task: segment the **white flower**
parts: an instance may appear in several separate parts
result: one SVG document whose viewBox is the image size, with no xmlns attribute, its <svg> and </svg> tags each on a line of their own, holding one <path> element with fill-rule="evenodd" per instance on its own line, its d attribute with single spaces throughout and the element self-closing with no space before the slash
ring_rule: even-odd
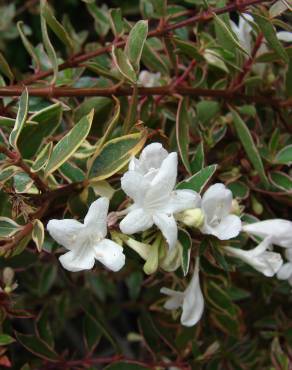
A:
<svg viewBox="0 0 292 370">
<path fill-rule="evenodd" d="M 266 237 L 259 245 L 253 249 L 249 250 L 244 250 L 236 248 L 230 247 L 224 247 L 228 254 L 232 256 L 240 259 L 251 266 L 256 270 L 262 273 L 266 276 L 271 278 L 279 270 L 283 263 L 282 256 L 278 253 L 267 251 L 267 248 L 271 246 L 271 239 Z"/>
<path fill-rule="evenodd" d="M 138 79 L 138 83 L 145 87 L 152 87 L 160 85 L 159 81 L 161 76 L 162 75 L 158 72 L 159 73 L 152 73 L 146 70 L 144 70 L 140 72 Z"/>
<path fill-rule="evenodd" d="M 292 248 L 288 248 L 285 252 L 285 255 L 288 261 L 289 262 L 284 263 L 281 267 L 277 273 L 277 278 L 281 280 L 288 280 L 289 283 L 292 287 Z"/>
<path fill-rule="evenodd" d="M 253 17 L 248 14 L 243 14 L 244 17 L 240 16 L 239 20 L 238 25 L 234 22 L 230 20 L 232 30 L 236 35 L 238 39 L 240 44 L 243 48 L 245 50 L 250 54 L 251 50 L 252 36 L 251 37 L 252 28 L 253 27 L 248 23 L 253 21 Z"/>
<path fill-rule="evenodd" d="M 166 240 L 170 248 L 174 248 L 177 240 L 177 225 L 173 214 L 180 212 L 186 209 L 196 207 L 199 200 L 199 195 L 195 192 L 191 190 L 174 190 L 177 174 L 177 153 L 174 152 L 169 154 L 160 144 L 155 143 L 148 146 L 143 150 L 139 160 L 133 159 L 130 164 L 129 171 L 125 173 L 121 180 L 121 186 L 125 193 L 134 200 L 134 204 L 127 209 L 128 215 L 120 222 L 120 228 L 123 233 L 130 235 L 151 228 L 154 224 L 160 229 Z"/>
<path fill-rule="evenodd" d="M 281 41 L 285 42 L 290 43 L 292 42 L 292 32 L 284 31 L 280 31 L 276 33 L 277 37 L 280 41 Z"/>
<path fill-rule="evenodd" d="M 292 222 L 287 220 L 281 219 L 270 219 L 272 220 L 267 220 L 244 225 L 243 229 L 246 233 L 262 238 L 271 237 L 271 243 L 285 248 L 289 248 L 292 247 Z"/>
<path fill-rule="evenodd" d="M 96 259 L 111 270 L 116 271 L 120 270 L 124 266 L 125 258 L 122 247 L 110 240 L 105 238 L 107 233 L 107 216 L 109 204 L 109 199 L 102 197 L 91 204 L 83 224 L 74 219 L 50 220 L 47 226 L 49 233 L 57 242 L 70 251 L 60 257 L 59 260 L 64 268 L 70 271 L 79 271 L 93 268 Z"/>
<path fill-rule="evenodd" d="M 211 186 L 203 195 L 201 205 L 201 209 L 204 215 L 204 224 L 200 229 L 202 233 L 206 234 L 210 234 L 215 236 L 221 240 L 227 240 L 236 237 L 240 233 L 241 229 L 241 221 L 239 217 L 235 215 L 231 214 L 232 208 L 232 192 L 226 188 L 224 184 L 217 183 Z"/>
<path fill-rule="evenodd" d="M 187 326 L 193 326 L 199 321 L 202 316 L 204 308 L 204 300 L 200 286 L 199 277 L 199 258 L 197 258 L 196 263 L 194 274 L 187 288 L 184 292 L 181 292 L 166 288 L 165 287 L 161 288 L 160 292 L 169 296 L 171 298 L 168 298 L 164 305 L 164 308 L 170 310 L 175 310 L 182 306 L 182 312 L 181 321 L 182 325 Z"/>
</svg>

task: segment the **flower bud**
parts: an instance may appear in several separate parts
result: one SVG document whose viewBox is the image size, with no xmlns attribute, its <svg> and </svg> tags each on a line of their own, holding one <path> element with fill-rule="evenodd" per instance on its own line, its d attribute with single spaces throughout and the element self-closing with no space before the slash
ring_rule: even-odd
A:
<svg viewBox="0 0 292 370">
<path fill-rule="evenodd" d="M 251 202 L 252 208 L 253 210 L 256 215 L 261 215 L 263 212 L 263 207 L 261 203 L 254 197 L 251 198 Z"/>
<path fill-rule="evenodd" d="M 189 209 L 182 212 L 179 218 L 179 220 L 189 227 L 199 228 L 203 226 L 204 222 L 204 215 L 201 209 L 200 208 L 197 208 L 193 209 Z"/>
</svg>

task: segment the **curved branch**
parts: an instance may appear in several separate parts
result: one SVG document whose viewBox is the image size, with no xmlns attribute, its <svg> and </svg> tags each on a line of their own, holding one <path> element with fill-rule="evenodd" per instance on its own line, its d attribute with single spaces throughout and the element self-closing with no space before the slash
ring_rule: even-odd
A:
<svg viewBox="0 0 292 370">
<path fill-rule="evenodd" d="M 180 22 L 165 26 L 163 29 L 159 27 L 148 34 L 148 38 L 157 37 L 164 35 L 176 29 L 192 25 L 200 21 L 208 21 L 212 19 L 216 13 L 218 15 L 228 12 L 237 11 L 243 12 L 249 6 L 255 5 L 266 2 L 271 2 L 271 0 L 246 0 L 241 2 L 237 1 L 224 7 L 216 8 L 212 8 Z M 69 68 L 76 67 L 82 63 L 97 56 L 110 52 L 113 45 L 113 43 L 106 46 L 85 54 L 72 56 L 69 60 L 63 63 L 58 67 L 59 71 Z M 53 73 L 53 70 L 49 70 L 44 72 L 40 72 L 33 75 L 20 82 L 25 85 L 30 84 L 38 80 L 45 78 L 49 76 Z M 124 46 L 126 42 L 122 40 L 114 44 L 118 48 Z"/>
</svg>

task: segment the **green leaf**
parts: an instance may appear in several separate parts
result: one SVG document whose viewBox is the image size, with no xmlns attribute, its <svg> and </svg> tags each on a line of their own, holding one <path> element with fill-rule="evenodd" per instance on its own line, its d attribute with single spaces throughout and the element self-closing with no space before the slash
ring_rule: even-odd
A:
<svg viewBox="0 0 292 370">
<path fill-rule="evenodd" d="M 269 173 L 269 177 L 272 184 L 278 188 L 285 191 L 292 191 L 292 178 L 287 174 L 283 172 L 278 171 L 274 171 Z"/>
<path fill-rule="evenodd" d="M 112 117 L 111 117 L 109 122 L 108 123 L 105 131 L 98 143 L 98 148 L 101 148 L 108 139 L 112 133 L 118 122 L 118 121 L 120 114 L 120 102 L 117 98 L 113 97 L 113 98 L 115 101 L 115 105 Z"/>
<path fill-rule="evenodd" d="M 90 315 L 86 314 L 84 315 L 83 324 L 83 333 L 86 347 L 90 352 L 94 350 L 100 341 L 102 336 L 102 332 L 96 322 L 92 319 Z"/>
<path fill-rule="evenodd" d="M 147 37 L 148 31 L 148 21 L 143 20 L 139 20 L 134 26 L 131 30 L 127 39 L 126 45 L 125 48 L 125 52 L 130 62 L 136 71 L 138 72 L 139 70 L 140 61 L 144 45 Z"/>
<path fill-rule="evenodd" d="M 198 145 L 194 154 L 194 156 L 192 161 L 190 164 L 192 174 L 194 174 L 199 171 L 204 167 L 204 152 L 203 141 L 201 141 Z"/>
<path fill-rule="evenodd" d="M 95 28 L 98 34 L 102 36 L 103 38 L 107 34 L 110 28 L 110 23 L 108 17 L 107 9 L 104 9 L 100 7 L 97 7 L 94 1 L 87 1 L 87 9 L 94 19 L 95 23 Z"/>
<path fill-rule="evenodd" d="M 45 264 L 47 265 L 43 265 L 40 274 L 38 284 L 38 293 L 40 297 L 41 297 L 47 294 L 53 285 L 56 279 L 57 275 L 57 266 L 52 264 Z"/>
<path fill-rule="evenodd" d="M 179 229 L 178 232 L 178 240 L 180 244 L 181 248 L 181 265 L 183 272 L 184 276 L 186 276 L 188 272 L 189 268 L 191 249 L 192 245 L 192 241 L 191 237 L 187 231 L 183 229 Z"/>
<path fill-rule="evenodd" d="M 147 40 L 144 45 L 143 51 L 142 54 L 142 61 L 145 66 L 149 69 L 155 72 L 160 72 L 165 75 L 169 75 L 169 68 L 168 66 L 159 54 L 151 45 Z"/>
<path fill-rule="evenodd" d="M 59 361 L 59 358 L 57 354 L 47 343 L 33 335 L 26 335 L 16 332 L 15 333 L 15 334 L 17 341 L 29 351 L 35 355 L 43 359 L 53 362 Z"/>
<path fill-rule="evenodd" d="M 189 129 L 191 124 L 189 115 L 187 107 L 186 99 L 181 99 L 179 103 L 177 112 L 176 121 L 176 135 L 177 143 L 180 155 L 183 163 L 185 167 L 189 174 L 191 174 L 191 169 L 188 156 L 189 151 L 188 146 L 189 148 Z"/>
<path fill-rule="evenodd" d="M 271 21 L 263 16 L 258 14 L 253 14 L 253 17 L 255 21 L 258 25 L 263 33 L 265 38 L 272 49 L 274 49 L 281 59 L 282 59 L 287 63 L 289 62 L 289 58 L 284 48 L 281 43 L 278 39 L 276 33 L 276 31 Z"/>
<path fill-rule="evenodd" d="M 220 16 L 217 16 L 214 12 L 213 17 L 214 15 L 214 20 L 217 38 L 222 47 L 233 53 L 237 50 L 241 50 L 244 53 L 248 55 L 247 51 L 242 47 L 233 31 L 231 29 L 230 25 L 227 25 L 224 21 Z"/>
<path fill-rule="evenodd" d="M 45 169 L 46 176 L 53 172 L 57 169 L 69 158 L 70 158 L 86 138 L 90 130 L 94 114 L 94 111 L 91 111 L 88 115 L 82 118 L 57 144 L 54 148 L 48 163 Z"/>
<path fill-rule="evenodd" d="M 40 220 L 36 219 L 33 221 L 33 225 L 32 238 L 36 245 L 39 252 L 41 252 L 44 241 L 45 232 L 43 223 Z"/>
<path fill-rule="evenodd" d="M 57 78 L 58 72 L 58 61 L 56 53 L 52 44 L 49 37 L 47 27 L 46 20 L 44 15 L 46 6 L 46 0 L 41 0 L 40 4 L 41 16 L 41 30 L 43 42 L 45 48 L 50 61 L 53 69 L 53 76 L 50 84 L 54 84 Z"/>
<path fill-rule="evenodd" d="M 7 334 L 0 334 L 0 346 L 4 346 L 12 343 L 15 342 L 15 339 L 9 335 Z"/>
<path fill-rule="evenodd" d="M 249 130 L 247 126 L 236 111 L 232 109 L 230 109 L 232 113 L 234 125 L 238 136 L 241 142 L 250 161 L 258 173 L 263 183 L 267 186 L 268 184 L 268 180 L 265 173 L 264 167 L 262 161 L 255 144 Z"/>
<path fill-rule="evenodd" d="M 275 157 L 274 162 L 276 163 L 290 165 L 292 164 L 292 144 L 289 145 L 283 148 L 279 151 Z"/>
<path fill-rule="evenodd" d="M 291 97 L 292 95 L 292 86 L 291 82 L 292 78 L 292 57 L 290 54 L 289 59 L 288 67 L 287 69 L 285 78 L 286 86 L 286 93 L 288 97 Z"/>
<path fill-rule="evenodd" d="M 150 0 L 153 6 L 154 12 L 156 16 L 163 17 L 166 15 L 167 9 L 167 0 Z"/>
<path fill-rule="evenodd" d="M 24 125 L 25 124 L 28 112 L 28 93 L 27 89 L 25 89 L 22 94 L 20 98 L 18 111 L 14 127 L 11 133 L 10 132 L 9 141 L 10 145 L 14 147 L 14 149 L 18 149 L 17 144 L 18 138 Z"/>
<path fill-rule="evenodd" d="M 121 169 L 130 161 L 131 157 L 136 155 L 142 148 L 147 138 L 146 130 L 138 133 L 127 135 L 117 138 L 113 139 L 109 141 L 103 146 L 101 150 L 97 152 L 91 160 L 89 164 L 89 168 L 88 177 L 95 180 L 102 180 L 108 178 Z"/>
<path fill-rule="evenodd" d="M 73 43 L 69 35 L 66 30 L 63 26 L 55 17 L 50 7 L 47 3 L 45 3 L 43 8 L 42 9 L 42 15 L 47 23 L 51 29 L 63 44 L 69 48 L 72 52 L 73 48 Z"/>
<path fill-rule="evenodd" d="M 246 199 L 249 195 L 249 187 L 244 183 L 240 181 L 236 181 L 228 184 L 227 187 L 232 191 L 233 197 L 237 197 L 242 199 Z"/>
<path fill-rule="evenodd" d="M 178 49 L 179 52 L 186 55 L 191 58 L 201 62 L 205 60 L 204 59 L 203 56 L 202 56 L 197 44 L 193 42 L 182 40 L 179 39 L 174 37 L 173 40 Z"/>
<path fill-rule="evenodd" d="M 59 172 L 63 175 L 62 176 L 66 178 L 68 182 L 80 182 L 84 180 L 85 180 L 85 175 L 83 171 L 78 167 L 69 162 L 66 162 L 62 164 L 63 165 L 59 168 Z"/>
<path fill-rule="evenodd" d="M 204 168 L 189 178 L 181 182 L 177 185 L 177 189 L 190 189 L 199 192 L 201 192 L 207 183 L 211 178 L 215 172 L 217 167 L 217 165 L 211 165 L 209 166 Z"/>
<path fill-rule="evenodd" d="M 23 25 L 24 25 L 23 21 L 18 21 L 17 24 L 18 31 L 20 35 L 22 41 L 26 50 L 31 57 L 35 64 L 35 69 L 38 70 L 40 69 L 40 63 L 39 58 L 36 53 L 33 46 L 28 39 L 25 34 L 23 29 Z"/>
<path fill-rule="evenodd" d="M 124 22 L 122 18 L 122 13 L 120 8 L 116 8 L 114 9 L 110 9 L 109 14 L 109 19 L 111 26 L 113 32 L 115 36 L 121 36 L 124 32 Z"/>
<path fill-rule="evenodd" d="M 204 125 L 205 125 L 211 121 L 217 114 L 220 110 L 220 105 L 218 102 L 214 101 L 205 100 L 200 102 L 196 105 L 197 117 L 197 119 Z"/>
<path fill-rule="evenodd" d="M 56 103 L 45 108 L 35 113 L 31 116 L 31 120 L 38 123 L 37 125 L 25 125 L 22 131 L 18 141 L 18 146 L 21 153 L 24 158 L 32 158 L 42 146 L 44 140 L 55 133 L 61 123 L 62 115 L 62 107 L 60 103 Z"/>
<path fill-rule="evenodd" d="M 209 49 L 205 49 L 205 50 L 203 55 L 208 64 L 212 65 L 212 66 L 220 69 L 228 73 L 229 71 L 225 63 L 222 59 L 219 53 L 218 54 L 215 50 Z"/>
<path fill-rule="evenodd" d="M 36 172 L 40 171 L 43 167 L 45 167 L 49 160 L 52 150 L 53 146 L 53 142 L 48 142 L 50 143 L 46 144 L 37 156 L 31 167 L 31 172 Z"/>
<path fill-rule="evenodd" d="M 126 279 L 126 283 L 129 291 L 129 295 L 132 300 L 137 300 L 138 297 L 141 289 L 142 287 L 143 277 L 143 273 L 140 271 L 133 271 Z"/>
<path fill-rule="evenodd" d="M 0 53 L 0 71 L 12 82 L 14 80 L 14 76 L 12 72 L 8 63 L 1 52 Z"/>
<path fill-rule="evenodd" d="M 113 60 L 117 68 L 121 75 L 127 79 L 129 81 L 133 83 L 136 83 L 137 79 L 137 77 L 136 73 L 127 56 L 123 50 L 117 48 L 116 49 L 114 45 L 112 48 L 112 52 Z"/>
</svg>

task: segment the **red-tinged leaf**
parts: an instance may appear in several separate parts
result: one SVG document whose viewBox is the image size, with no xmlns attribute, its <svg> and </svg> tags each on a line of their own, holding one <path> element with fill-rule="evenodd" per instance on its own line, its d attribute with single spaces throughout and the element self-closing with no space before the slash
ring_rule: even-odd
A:
<svg viewBox="0 0 292 370">
<path fill-rule="evenodd" d="M 7 356 L 1 356 L 0 359 L 0 366 L 3 366 L 7 368 L 11 368 L 12 366 L 11 362 Z"/>
<path fill-rule="evenodd" d="M 59 361 L 59 357 L 57 353 L 45 342 L 33 335 L 26 335 L 16 332 L 15 331 L 15 336 L 19 343 L 26 348 L 26 349 L 34 354 L 39 357 L 51 362 L 54 362 Z"/>
</svg>

